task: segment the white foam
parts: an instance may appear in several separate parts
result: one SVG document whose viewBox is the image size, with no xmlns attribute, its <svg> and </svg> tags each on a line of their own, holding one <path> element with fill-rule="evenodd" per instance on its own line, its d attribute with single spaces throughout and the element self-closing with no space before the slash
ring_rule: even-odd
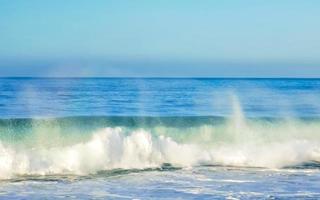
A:
<svg viewBox="0 0 320 200">
<path fill-rule="evenodd" d="M 213 126 L 206 125 L 189 129 L 195 133 L 192 137 L 186 133 L 186 129 L 181 128 L 177 130 L 167 127 L 148 129 L 133 130 L 122 128 L 106 128 L 93 133 L 91 138 L 86 141 L 66 146 L 62 145 L 33 145 L 20 146 L 0 141 L 0 179 L 9 178 L 18 175 L 76 174 L 86 174 L 95 173 L 101 170 L 107 170 L 119 168 L 125 169 L 159 167 L 164 163 L 170 163 L 175 166 L 184 167 L 190 167 L 203 164 L 213 164 L 254 167 L 279 168 L 290 165 L 294 165 L 310 161 L 320 161 L 320 124 L 316 122 L 311 123 L 301 122 L 296 120 L 267 123 L 252 122 L 246 120 L 237 99 L 233 97 L 234 116 L 226 123 Z M 176 132 L 170 135 L 169 131 Z M 180 139 L 173 138 L 178 135 Z"/>
<path fill-rule="evenodd" d="M 15 175 L 35 174 L 39 175 L 56 174 L 85 174 L 94 173 L 100 170 L 106 170 L 118 168 L 128 169 L 139 168 L 159 167 L 164 163 L 170 163 L 176 166 L 187 167 L 203 164 L 216 164 L 227 165 L 276 168 L 311 160 L 315 160 L 320 161 L 320 144 L 318 141 L 302 140 L 292 140 L 283 142 L 257 143 L 252 141 L 244 142 L 243 141 L 217 145 L 210 147 L 197 144 L 187 143 L 178 143 L 169 137 L 154 137 L 148 132 L 144 130 L 135 131 L 126 136 L 123 129 L 119 128 L 106 128 L 93 134 L 92 138 L 87 142 L 64 147 L 36 148 L 26 149 L 13 146 L 0 144 L 0 178 L 9 178 Z"/>
</svg>

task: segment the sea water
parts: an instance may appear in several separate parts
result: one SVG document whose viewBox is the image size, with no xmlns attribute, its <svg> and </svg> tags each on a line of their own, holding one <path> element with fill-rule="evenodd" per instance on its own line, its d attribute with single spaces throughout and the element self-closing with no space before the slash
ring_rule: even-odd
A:
<svg viewBox="0 0 320 200">
<path fill-rule="evenodd" d="M 0 199 L 54 199 L 58 198 L 79 199 L 257 199 L 320 199 L 320 79 L 219 79 L 109 78 L 0 78 Z"/>
</svg>

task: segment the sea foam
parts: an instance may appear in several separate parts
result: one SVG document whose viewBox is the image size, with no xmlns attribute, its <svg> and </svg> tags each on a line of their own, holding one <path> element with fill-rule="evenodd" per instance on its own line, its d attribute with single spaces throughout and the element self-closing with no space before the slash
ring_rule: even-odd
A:
<svg viewBox="0 0 320 200">
<path fill-rule="evenodd" d="M 42 145 L 37 144 L 37 138 L 33 138 L 33 143 L 26 144 L 1 140 L 0 145 L 0 179 L 6 179 L 21 175 L 37 175 L 70 174 L 82 175 L 93 174 L 103 170 L 120 169 L 133 169 L 156 168 L 160 167 L 165 163 L 169 163 L 174 166 L 181 167 L 190 167 L 202 165 L 215 165 L 232 166 L 278 168 L 300 164 L 311 161 L 320 162 L 320 121 L 282 120 L 258 120 L 246 119 L 236 98 L 233 105 L 234 113 L 227 121 L 216 124 L 207 124 L 189 127 L 173 127 L 160 124 L 150 127 L 143 127 L 129 128 L 125 126 L 117 127 L 107 127 L 92 131 L 87 139 L 77 140 L 72 143 L 64 143 L 59 140 L 53 141 L 56 137 L 50 138 L 50 130 L 60 131 L 53 125 L 41 127 L 41 134 L 39 138 L 43 141 L 46 135 L 48 141 Z"/>
<path fill-rule="evenodd" d="M 86 142 L 64 147 L 38 148 L 25 149 L 8 145 L 0 144 L 0 178 L 9 178 L 16 175 L 80 174 L 81 175 L 95 173 L 102 170 L 107 170 L 120 168 L 125 169 L 138 169 L 159 167 L 164 163 L 169 163 L 174 166 L 185 167 L 190 167 L 204 164 L 258 167 L 278 168 L 310 161 L 320 161 L 320 142 L 312 140 L 295 138 L 285 141 L 242 140 L 210 145 L 201 145 L 195 142 L 189 141 L 185 143 L 179 143 L 168 137 L 162 136 L 156 137 L 144 130 L 135 131 L 126 136 L 123 132 L 122 128 L 106 128 L 93 134 L 91 139 Z"/>
</svg>

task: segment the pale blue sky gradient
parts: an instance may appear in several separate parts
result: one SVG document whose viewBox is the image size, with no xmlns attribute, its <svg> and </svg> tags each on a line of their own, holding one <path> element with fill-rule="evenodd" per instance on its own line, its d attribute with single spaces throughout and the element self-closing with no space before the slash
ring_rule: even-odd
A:
<svg viewBox="0 0 320 200">
<path fill-rule="evenodd" d="M 320 0 L 225 0 L 221 1 L 215 0 L 170 0 L 155 1 L 127 0 L 92 0 L 56 0 L 52 1 L 34 0 L 0 0 L 0 76 L 171 76 L 256 77 L 320 77 Z"/>
</svg>

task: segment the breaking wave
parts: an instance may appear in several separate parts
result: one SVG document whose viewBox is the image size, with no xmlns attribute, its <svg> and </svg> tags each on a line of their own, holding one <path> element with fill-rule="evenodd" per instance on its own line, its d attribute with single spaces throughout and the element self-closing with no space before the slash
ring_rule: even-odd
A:
<svg viewBox="0 0 320 200">
<path fill-rule="evenodd" d="M 234 108 L 234 115 L 229 118 L 215 117 L 164 117 L 160 118 L 150 117 L 80 117 L 53 119 L 9 119 L 0 121 L 0 179 L 6 179 L 21 175 L 37 175 L 70 174 L 83 175 L 96 173 L 103 170 L 122 169 L 133 169 L 156 168 L 166 163 L 179 167 L 190 167 L 202 165 L 221 165 L 251 167 L 280 168 L 297 165 L 307 162 L 320 162 L 320 119 L 278 119 L 262 118 L 248 119 L 242 114 L 240 106 L 236 104 Z"/>
</svg>

